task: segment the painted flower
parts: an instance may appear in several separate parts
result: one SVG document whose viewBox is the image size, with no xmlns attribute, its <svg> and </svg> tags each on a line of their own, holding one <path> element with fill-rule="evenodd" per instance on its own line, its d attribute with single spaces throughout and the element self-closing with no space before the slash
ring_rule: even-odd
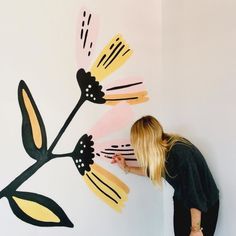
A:
<svg viewBox="0 0 236 236">
<path fill-rule="evenodd" d="M 86 183 L 93 191 L 97 196 L 114 209 L 118 211 L 121 211 L 127 198 L 129 190 L 128 186 L 125 184 L 111 173 L 95 163 L 94 159 L 102 156 L 99 154 L 102 142 L 101 144 L 99 140 L 111 133 L 121 129 L 130 122 L 132 121 L 133 115 L 129 105 L 120 103 L 112 109 L 104 114 L 102 118 L 93 127 L 88 133 L 83 135 L 79 140 L 76 145 L 71 155 L 72 158 L 76 167 Z M 135 160 L 133 152 L 126 140 L 122 141 L 126 144 L 126 149 L 129 146 L 130 151 L 128 152 L 131 154 L 130 159 Z M 116 124 L 114 127 L 114 121 Z M 116 141 L 113 142 L 117 143 Z"/>
<path fill-rule="evenodd" d="M 102 91 L 102 87 L 96 80 L 94 76 L 91 76 L 91 73 L 89 72 L 86 73 L 84 69 L 83 70 L 82 68 L 77 71 L 77 80 L 81 90 L 81 97 L 82 99 L 90 101 L 90 102 L 102 104 L 106 102 L 106 101 L 104 98 L 104 92 Z"/>
<path fill-rule="evenodd" d="M 98 18 L 87 10 L 82 10 L 81 12 L 79 36 L 77 41 L 78 53 L 78 65 L 80 68 L 77 73 L 77 80 L 81 89 L 81 97 L 83 100 L 87 100 L 94 103 L 105 103 L 109 105 L 114 105 L 122 101 L 125 101 L 130 104 L 136 104 L 144 102 L 148 100 L 147 93 L 143 85 L 143 80 L 130 81 L 130 79 L 126 79 L 126 81 L 118 85 L 104 88 L 101 83 L 105 78 L 116 70 L 126 62 L 133 52 L 120 34 L 115 35 L 112 39 L 104 48 L 93 64 L 90 70 L 86 72 L 88 69 L 90 63 L 91 55 L 93 55 L 93 51 L 97 35 L 98 23 Z"/>
</svg>

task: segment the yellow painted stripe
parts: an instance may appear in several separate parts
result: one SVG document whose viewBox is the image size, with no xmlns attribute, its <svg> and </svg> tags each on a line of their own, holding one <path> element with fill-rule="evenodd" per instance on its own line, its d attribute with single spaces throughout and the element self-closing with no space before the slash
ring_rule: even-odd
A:
<svg viewBox="0 0 236 236">
<path fill-rule="evenodd" d="M 35 111 L 29 98 L 28 95 L 24 89 L 23 88 L 22 93 L 24 102 L 27 112 L 29 116 L 31 126 L 33 135 L 34 142 L 37 148 L 41 148 L 42 146 L 42 136 L 40 127 Z"/>
<path fill-rule="evenodd" d="M 111 105 L 115 105 L 120 102 L 122 101 L 126 101 L 127 103 L 132 104 L 130 105 L 142 103 L 147 101 L 150 99 L 147 97 L 147 93 L 146 91 L 142 91 L 140 92 L 131 93 L 123 94 L 116 94 L 106 95 L 105 94 L 104 99 L 108 100 L 106 102 L 106 104 Z M 116 100 L 117 99 L 119 100 Z"/>
</svg>

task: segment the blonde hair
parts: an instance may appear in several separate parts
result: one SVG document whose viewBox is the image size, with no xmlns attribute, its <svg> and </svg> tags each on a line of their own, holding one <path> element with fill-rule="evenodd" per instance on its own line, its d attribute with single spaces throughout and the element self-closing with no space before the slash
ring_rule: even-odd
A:
<svg viewBox="0 0 236 236">
<path fill-rule="evenodd" d="M 138 120 L 132 125 L 130 134 L 132 147 L 133 145 L 135 155 L 140 165 L 145 168 L 146 172 L 149 173 L 149 177 L 153 183 L 161 185 L 161 181 L 162 177 L 165 177 L 166 170 L 165 166 L 166 156 L 167 153 L 177 141 L 183 142 L 184 143 L 188 143 L 188 141 L 179 135 L 171 134 L 164 133 L 163 128 L 157 119 L 152 116 L 144 116 Z"/>
</svg>

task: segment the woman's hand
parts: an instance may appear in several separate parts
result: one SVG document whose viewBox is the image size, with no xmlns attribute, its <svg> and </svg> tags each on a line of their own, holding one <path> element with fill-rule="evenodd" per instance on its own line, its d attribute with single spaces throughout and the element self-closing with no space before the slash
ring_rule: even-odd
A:
<svg viewBox="0 0 236 236">
<path fill-rule="evenodd" d="M 125 162 L 125 158 L 124 156 L 120 154 L 117 154 L 112 157 L 112 161 L 111 162 L 112 164 L 117 163 L 118 165 L 126 174 L 129 173 L 135 174 L 141 176 L 146 176 L 146 172 L 145 168 L 140 167 L 132 166 L 127 165 L 126 160 Z"/>
<path fill-rule="evenodd" d="M 126 172 L 130 171 L 127 169 L 129 168 L 126 163 L 125 159 L 121 154 L 117 154 L 113 156 L 112 159 L 111 163 L 113 163 L 111 164 L 117 163 L 120 168 L 124 171 Z"/>
</svg>

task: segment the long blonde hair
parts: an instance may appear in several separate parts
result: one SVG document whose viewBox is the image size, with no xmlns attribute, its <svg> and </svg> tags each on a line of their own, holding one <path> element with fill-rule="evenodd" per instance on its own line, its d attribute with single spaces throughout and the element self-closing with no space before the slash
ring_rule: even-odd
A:
<svg viewBox="0 0 236 236">
<path fill-rule="evenodd" d="M 132 147 L 133 145 L 135 155 L 140 165 L 145 168 L 146 172 L 148 172 L 150 178 L 154 184 L 161 184 L 162 177 L 165 177 L 166 168 L 165 167 L 166 155 L 167 153 L 177 141 L 183 142 L 184 143 L 188 143 L 188 141 L 180 136 L 179 135 L 171 134 L 164 133 L 163 128 L 157 119 L 152 116 L 144 116 L 138 120 L 132 125 L 130 134 Z"/>
</svg>

